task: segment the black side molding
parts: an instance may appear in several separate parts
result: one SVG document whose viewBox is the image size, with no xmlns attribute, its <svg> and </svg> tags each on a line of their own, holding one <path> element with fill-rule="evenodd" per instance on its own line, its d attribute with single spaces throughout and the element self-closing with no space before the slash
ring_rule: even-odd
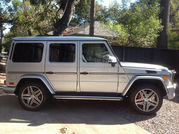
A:
<svg viewBox="0 0 179 134">
<path fill-rule="evenodd" d="M 47 74 L 54 74 L 54 72 L 50 71 L 48 72 L 45 73 Z"/>
<path fill-rule="evenodd" d="M 87 75 L 89 73 L 87 72 L 80 72 L 80 74 Z"/>
</svg>

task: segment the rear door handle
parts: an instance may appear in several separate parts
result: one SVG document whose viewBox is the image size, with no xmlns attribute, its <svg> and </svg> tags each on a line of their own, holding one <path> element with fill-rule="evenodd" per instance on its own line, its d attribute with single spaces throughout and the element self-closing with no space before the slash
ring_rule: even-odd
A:
<svg viewBox="0 0 179 134">
<path fill-rule="evenodd" d="M 54 72 L 50 71 L 48 72 L 45 73 L 47 74 L 54 74 Z"/>
<path fill-rule="evenodd" d="M 80 72 L 80 74 L 87 75 L 89 73 L 87 72 Z"/>
</svg>

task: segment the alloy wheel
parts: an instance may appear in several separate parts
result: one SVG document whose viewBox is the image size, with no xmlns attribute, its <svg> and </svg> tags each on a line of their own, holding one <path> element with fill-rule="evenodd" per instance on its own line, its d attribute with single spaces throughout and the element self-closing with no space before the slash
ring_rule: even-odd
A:
<svg viewBox="0 0 179 134">
<path fill-rule="evenodd" d="M 36 86 L 27 86 L 23 91 L 21 95 L 22 103 L 23 101 L 24 105 L 30 108 L 35 108 L 41 105 L 42 102 L 44 98 L 43 95 L 42 91 Z"/>
<path fill-rule="evenodd" d="M 143 111 L 144 112 L 148 112 L 152 111 L 158 106 L 159 102 L 159 98 L 157 94 L 154 90 L 150 89 L 143 89 L 139 91 L 135 96 L 135 104 L 139 110 Z"/>
</svg>

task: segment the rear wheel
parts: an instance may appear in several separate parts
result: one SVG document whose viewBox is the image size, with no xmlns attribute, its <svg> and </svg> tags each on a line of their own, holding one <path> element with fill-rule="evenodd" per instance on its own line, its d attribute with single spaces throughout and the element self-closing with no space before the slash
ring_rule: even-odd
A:
<svg viewBox="0 0 179 134">
<path fill-rule="evenodd" d="M 38 110 L 44 106 L 47 102 L 47 101 L 49 98 L 49 93 L 48 93 L 46 88 L 40 83 L 34 82 L 29 82 L 31 83 L 26 83 L 20 87 L 18 97 L 19 102 L 23 108 L 27 110 L 34 111 Z"/>
<path fill-rule="evenodd" d="M 163 102 L 163 98 L 160 92 L 159 93 L 159 89 L 156 86 L 152 85 L 144 84 L 146 85 L 141 85 L 141 86 L 139 85 L 134 88 L 131 93 L 129 97 L 130 102 L 133 108 L 138 112 L 144 114 L 152 114 L 157 112 L 161 107 Z"/>
</svg>

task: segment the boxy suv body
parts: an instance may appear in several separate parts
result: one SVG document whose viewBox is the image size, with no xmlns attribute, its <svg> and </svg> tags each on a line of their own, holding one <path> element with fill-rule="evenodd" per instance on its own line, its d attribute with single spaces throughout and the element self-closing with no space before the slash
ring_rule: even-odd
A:
<svg viewBox="0 0 179 134">
<path fill-rule="evenodd" d="M 106 39 L 91 37 L 17 37 L 13 39 L 7 63 L 6 72 L 7 76 L 6 85 L 3 91 L 14 93 L 18 96 L 18 99 L 23 108 L 30 110 L 37 110 L 49 101 L 50 98 L 61 99 L 73 99 L 96 100 L 119 100 L 128 99 L 134 109 L 143 114 L 151 114 L 157 112 L 160 108 L 163 101 L 163 97 L 167 95 L 169 99 L 174 98 L 176 85 L 173 83 L 174 71 L 169 70 L 165 67 L 157 65 L 136 63 L 122 62 L 119 61 Z"/>
</svg>

